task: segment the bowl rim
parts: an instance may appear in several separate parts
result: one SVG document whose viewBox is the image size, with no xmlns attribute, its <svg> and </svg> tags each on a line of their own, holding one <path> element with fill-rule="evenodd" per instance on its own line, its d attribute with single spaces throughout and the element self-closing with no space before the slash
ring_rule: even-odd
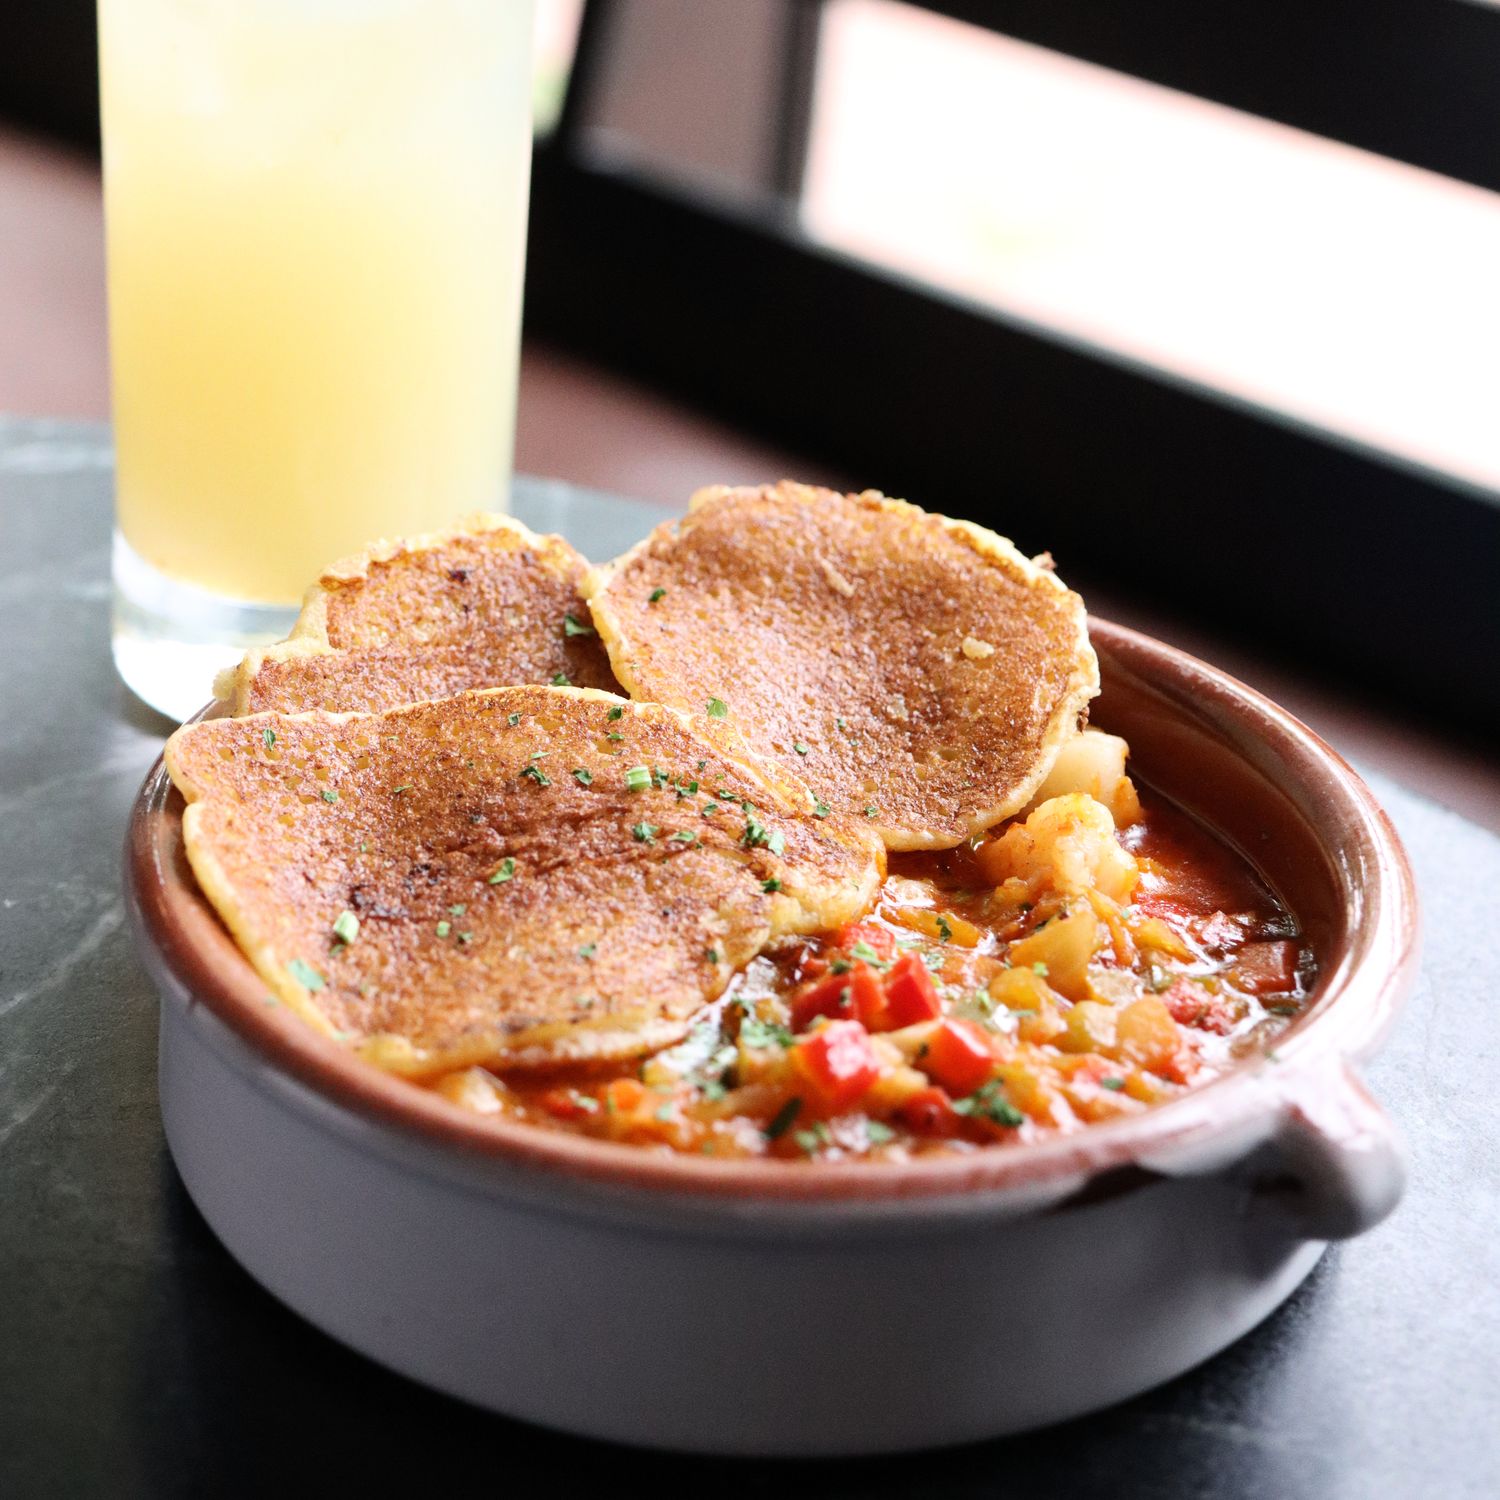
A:
<svg viewBox="0 0 1500 1500">
<path fill-rule="evenodd" d="M 1385 1032 L 1414 977 L 1418 943 L 1417 899 L 1409 860 L 1388 818 L 1358 774 L 1322 739 L 1260 693 L 1188 653 L 1106 620 L 1090 618 L 1095 649 L 1156 684 L 1174 683 L 1174 696 L 1211 725 L 1246 724 L 1350 835 L 1375 880 L 1356 891 L 1350 860 L 1334 860 L 1344 912 L 1358 911 L 1332 968 L 1319 976 L 1309 1007 L 1266 1054 L 1153 1109 L 1038 1142 L 886 1163 L 720 1158 L 664 1153 L 477 1114 L 364 1061 L 278 1004 L 190 879 L 170 870 L 180 844 L 180 813 L 169 805 L 173 790 L 160 757 L 149 772 L 132 806 L 125 846 L 125 885 L 138 945 L 158 976 L 225 1024 L 259 1059 L 369 1122 L 441 1148 L 587 1183 L 682 1196 L 776 1203 L 821 1201 L 869 1203 L 1062 1186 L 1198 1148 L 1273 1120 L 1302 1091 L 1319 1088 L 1329 1069 L 1365 1055 Z M 1267 1064 L 1274 1065 L 1274 1087 L 1266 1088 Z"/>
</svg>

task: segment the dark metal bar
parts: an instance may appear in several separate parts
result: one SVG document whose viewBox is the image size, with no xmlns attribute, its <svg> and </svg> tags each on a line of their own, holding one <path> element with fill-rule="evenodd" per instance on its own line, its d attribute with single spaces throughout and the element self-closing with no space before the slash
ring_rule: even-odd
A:
<svg viewBox="0 0 1500 1500">
<path fill-rule="evenodd" d="M 897 494 L 993 525 L 1028 549 L 1051 547 L 1065 568 L 1125 575 L 1145 596 L 1400 701 L 1401 707 L 1500 730 L 1500 498 L 1381 456 L 837 256 L 764 219 L 729 212 L 625 174 L 588 170 L 545 147 L 537 155 L 527 293 L 528 328 Z"/>
<path fill-rule="evenodd" d="M 1481 186 L 1500 190 L 1500 10 L 1471 0 L 1132 0 L 910 0 L 920 7 Z"/>
<path fill-rule="evenodd" d="M 823 0 L 784 0 L 784 30 L 782 44 L 782 65 L 775 108 L 775 136 L 772 169 L 772 189 L 787 201 L 794 202 L 800 197 L 805 170 L 817 68 L 819 35 Z"/>
</svg>

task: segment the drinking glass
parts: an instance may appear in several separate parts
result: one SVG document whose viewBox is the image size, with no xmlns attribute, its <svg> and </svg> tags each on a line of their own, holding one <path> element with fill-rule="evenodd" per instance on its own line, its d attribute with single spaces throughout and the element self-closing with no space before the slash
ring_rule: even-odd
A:
<svg viewBox="0 0 1500 1500">
<path fill-rule="evenodd" d="M 433 530 L 467 511 L 505 506 L 512 455 L 529 168 L 533 0 L 98 0 L 117 492 L 113 653 L 120 675 L 146 702 L 179 719 L 207 700 L 213 672 L 247 647 L 284 635 L 304 589 L 328 563 L 380 536 Z"/>
</svg>

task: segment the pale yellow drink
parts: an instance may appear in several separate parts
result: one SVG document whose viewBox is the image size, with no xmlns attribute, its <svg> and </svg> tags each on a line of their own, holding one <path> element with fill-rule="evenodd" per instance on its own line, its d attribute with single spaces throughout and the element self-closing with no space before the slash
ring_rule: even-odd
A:
<svg viewBox="0 0 1500 1500">
<path fill-rule="evenodd" d="M 530 142 L 530 0 L 99 0 L 100 42 L 119 528 L 143 563 L 171 578 L 243 600 L 290 605 L 327 562 L 377 537 L 439 527 L 466 510 L 504 505 L 512 448 Z"/>
</svg>

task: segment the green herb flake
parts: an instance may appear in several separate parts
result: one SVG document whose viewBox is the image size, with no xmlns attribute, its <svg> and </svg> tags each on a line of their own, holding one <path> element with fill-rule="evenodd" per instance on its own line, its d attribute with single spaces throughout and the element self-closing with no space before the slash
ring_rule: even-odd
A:
<svg viewBox="0 0 1500 1500">
<path fill-rule="evenodd" d="M 551 785 L 551 779 L 534 763 L 529 765 L 520 773 L 521 777 L 533 779 L 539 787 L 545 787 Z"/>
<path fill-rule="evenodd" d="M 617 721 L 624 715 L 624 707 L 621 705 L 617 705 L 609 709 L 607 716 L 608 721 Z"/>
<path fill-rule="evenodd" d="M 592 959 L 595 955 L 597 951 L 597 943 L 589 943 L 577 949 L 577 955 L 579 959 L 587 961 Z"/>
<path fill-rule="evenodd" d="M 273 730 L 268 727 L 263 730 L 263 739 L 266 750 L 271 750 L 274 746 L 276 742 L 276 736 Z"/>
<path fill-rule="evenodd" d="M 564 615 L 563 629 L 565 637 L 593 636 L 595 632 L 592 626 L 582 623 L 571 612 Z"/>
<path fill-rule="evenodd" d="M 649 844 L 654 842 L 656 834 L 660 831 L 658 827 L 645 822 L 640 822 L 632 826 L 632 834 L 637 841 Z"/>
<path fill-rule="evenodd" d="M 788 1130 L 800 1112 L 803 1101 L 798 1097 L 793 1097 L 780 1109 L 764 1130 L 764 1134 L 768 1140 L 776 1140 Z"/>
<path fill-rule="evenodd" d="M 571 686 L 571 680 L 565 672 L 558 672 L 550 681 L 550 685 L 556 687 Z"/>
<path fill-rule="evenodd" d="M 571 774 L 581 785 L 586 787 L 592 785 L 593 777 L 591 771 L 584 767 L 577 767 L 572 770 Z"/>
<path fill-rule="evenodd" d="M 411 784 L 405 784 L 395 788 L 392 795 L 401 795 L 413 789 Z"/>
<path fill-rule="evenodd" d="M 507 722 L 511 727 L 515 727 L 520 724 L 522 716 L 519 712 L 511 712 L 507 717 Z"/>
<path fill-rule="evenodd" d="M 719 804 L 712 802 L 708 802 L 701 811 L 701 816 L 708 817 L 719 810 Z"/>
<path fill-rule="evenodd" d="M 358 937 L 360 929 L 359 919 L 352 910 L 344 909 L 333 923 L 332 929 L 336 937 L 346 945 L 352 944 Z"/>
<path fill-rule="evenodd" d="M 453 916 L 461 916 L 465 914 L 467 909 L 466 903 L 457 903 L 449 906 L 449 913 Z"/>
<path fill-rule="evenodd" d="M 1036 962 L 1031 966 L 1034 973 L 1043 978 L 1048 977 L 1049 971 L 1047 964 L 1044 962 Z"/>
<path fill-rule="evenodd" d="M 512 857 L 506 857 L 500 865 L 487 879 L 487 884 L 496 885 L 510 881 L 514 878 L 516 871 L 516 860 Z"/>
<path fill-rule="evenodd" d="M 1120 1077 L 1110 1077 L 1100 1080 L 1101 1086 L 1112 1091 L 1120 1091 L 1125 1088 L 1126 1080 Z"/>
<path fill-rule="evenodd" d="M 821 1147 L 832 1142 L 832 1135 L 825 1122 L 818 1121 L 812 1127 L 794 1132 L 793 1139 L 797 1146 L 809 1156 L 814 1156 Z"/>
<path fill-rule="evenodd" d="M 723 719 L 727 717 L 728 707 L 724 701 L 716 697 L 711 697 L 707 703 L 706 710 L 708 717 L 716 719 Z"/>
<path fill-rule="evenodd" d="M 623 741 L 623 735 L 616 731 L 609 731 L 607 737 L 610 741 L 619 742 Z M 615 754 L 620 753 L 616 751 L 610 753 Z"/>
<path fill-rule="evenodd" d="M 882 1121 L 874 1120 L 867 1120 L 866 1125 L 866 1137 L 870 1146 L 876 1146 L 888 1143 L 896 1137 L 896 1131 Z"/>
<path fill-rule="evenodd" d="M 842 974 L 850 972 L 853 966 L 850 962 L 844 959 L 833 959 L 829 965 L 829 972 L 835 974 Z"/>
<path fill-rule="evenodd" d="M 441 939 L 447 937 L 451 931 L 451 924 L 447 919 L 436 922 L 436 935 Z"/>
<path fill-rule="evenodd" d="M 869 804 L 863 810 L 863 815 L 867 818 L 871 818 L 875 817 L 877 813 L 877 807 L 873 804 Z"/>
<path fill-rule="evenodd" d="M 751 1013 L 742 1019 L 739 1031 L 739 1039 L 744 1045 L 753 1049 L 763 1049 L 775 1046 L 785 1049 L 791 1045 L 794 1039 L 791 1032 L 785 1027 L 777 1023 L 765 1022 Z"/>
<path fill-rule="evenodd" d="M 711 964 L 717 965 L 722 960 L 718 949 L 710 947 L 705 952 L 705 958 Z"/>
<path fill-rule="evenodd" d="M 931 950 L 927 950 L 922 953 L 922 958 L 925 965 L 932 974 L 941 973 L 947 961 L 943 955 Z"/>
<path fill-rule="evenodd" d="M 890 967 L 869 944 L 862 940 L 855 943 L 851 951 L 854 957 L 876 969 L 885 970 Z"/>
<path fill-rule="evenodd" d="M 995 1079 L 985 1084 L 973 1094 L 955 1101 L 952 1107 L 958 1114 L 981 1117 L 1006 1127 L 1015 1128 L 1025 1123 L 1025 1115 L 1017 1109 L 1004 1097 L 1002 1080 Z"/>
<path fill-rule="evenodd" d="M 794 752 L 800 756 L 806 756 L 810 751 L 810 746 L 804 742 L 800 741 L 794 741 L 793 748 Z"/>
<path fill-rule="evenodd" d="M 339 792 L 334 789 L 328 788 L 321 791 L 320 795 L 325 802 L 331 803 L 335 803 L 339 801 Z"/>
<path fill-rule="evenodd" d="M 936 918 L 939 940 L 944 943 L 949 942 L 952 936 L 951 926 L 943 915 L 938 914 Z"/>
<path fill-rule="evenodd" d="M 779 879 L 773 878 L 762 881 L 762 891 L 768 894 L 778 892 L 781 888 L 781 883 Z"/>
<path fill-rule="evenodd" d="M 672 1101 L 664 1101 L 654 1112 L 654 1117 L 657 1121 L 665 1123 L 671 1122 L 675 1116 L 675 1107 Z"/>
<path fill-rule="evenodd" d="M 814 816 L 820 818 L 827 818 L 831 813 L 831 807 L 819 798 L 815 798 L 815 803 L 813 811 Z"/>
<path fill-rule="evenodd" d="M 625 780 L 627 791 L 639 791 L 644 790 L 651 785 L 651 776 L 649 768 L 644 765 L 640 765 L 628 769 L 625 774 Z"/>
<path fill-rule="evenodd" d="M 648 604 L 655 604 L 666 595 L 667 590 L 663 587 L 654 588 L 648 597 Z"/>
<path fill-rule="evenodd" d="M 325 989 L 326 979 L 316 970 L 299 957 L 290 960 L 287 966 L 289 972 L 294 979 L 311 993 Z"/>
<path fill-rule="evenodd" d="M 457 934 L 458 942 L 465 945 L 472 942 L 474 935 L 471 929 L 465 931 L 461 931 Z"/>
<path fill-rule="evenodd" d="M 671 841 L 687 845 L 692 845 L 698 843 L 698 835 L 688 830 L 679 830 L 672 833 L 669 837 Z"/>
</svg>

